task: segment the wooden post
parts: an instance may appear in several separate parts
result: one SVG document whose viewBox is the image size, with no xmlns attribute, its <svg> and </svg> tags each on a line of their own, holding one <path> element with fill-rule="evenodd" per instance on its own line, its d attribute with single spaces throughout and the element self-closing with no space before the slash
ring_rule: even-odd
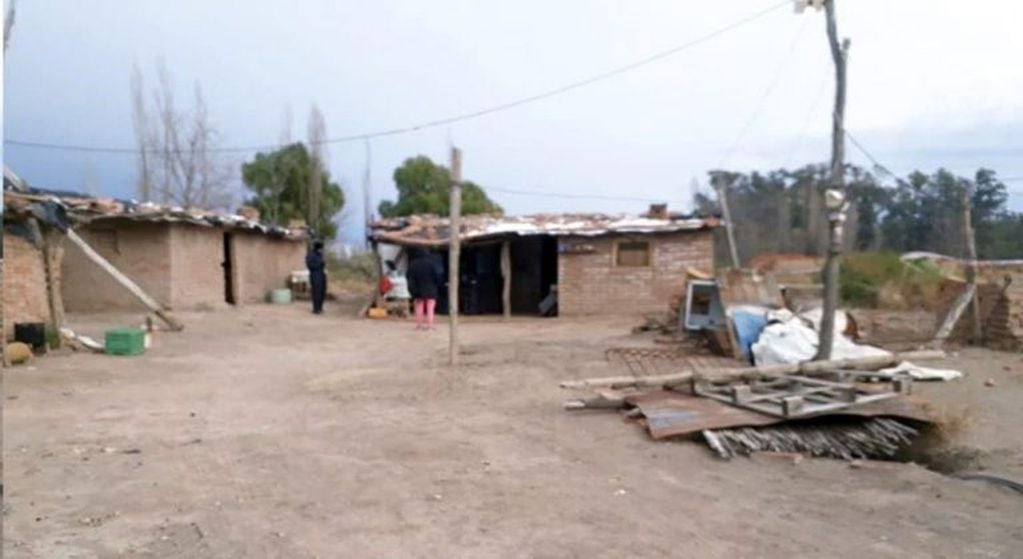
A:
<svg viewBox="0 0 1023 559">
<path fill-rule="evenodd" d="M 977 255 L 974 231 L 972 225 L 971 196 L 968 187 L 964 185 L 960 193 L 962 216 L 962 232 L 968 258 L 966 273 L 968 288 L 972 293 L 971 305 L 972 344 L 979 345 L 983 344 L 983 334 L 979 296 L 977 288 Z"/>
<path fill-rule="evenodd" d="M 51 231 L 46 231 L 43 235 L 42 255 L 44 260 L 44 271 L 47 293 L 47 298 L 50 315 L 50 325 L 55 334 L 57 348 L 61 347 L 63 337 L 60 333 L 60 329 L 63 325 L 63 317 L 61 296 L 54 271 L 54 261 L 56 257 L 56 250 L 54 241 Z M 49 340 L 47 340 L 47 349 L 49 349 Z"/>
<path fill-rule="evenodd" d="M 459 297 L 461 212 L 461 151 L 453 146 L 451 150 L 450 175 L 451 182 L 450 195 L 449 246 L 449 284 L 448 288 L 449 316 L 449 361 L 452 366 L 458 365 L 460 350 L 458 332 Z"/>
<path fill-rule="evenodd" d="M 830 189 L 838 193 L 837 203 L 831 195 L 826 197 L 825 207 L 828 212 L 829 226 L 829 246 L 824 271 L 824 279 L 825 287 L 818 350 L 814 360 L 830 360 L 834 338 L 835 313 L 838 305 L 840 264 L 842 251 L 843 217 L 845 203 L 840 199 L 844 194 L 844 148 L 845 144 L 844 117 L 846 98 L 846 72 L 848 52 L 851 43 L 846 39 L 839 45 L 835 9 L 835 0 L 826 0 L 827 34 L 836 73 L 836 89 L 832 136 L 832 155 L 830 173 Z"/>
<path fill-rule="evenodd" d="M 179 331 L 185 327 L 170 315 L 160 304 L 147 294 L 129 278 L 122 273 L 89 245 L 72 229 L 68 229 L 67 236 L 73 243 L 79 247 L 86 256 L 110 275 L 170 327 L 171 330 Z"/>
<path fill-rule="evenodd" d="M 731 260 L 731 264 L 734 269 L 738 269 L 741 267 L 734 235 L 734 227 L 727 196 L 727 189 L 726 180 L 723 173 L 717 173 L 712 177 L 712 182 L 717 194 L 725 222 L 727 241 Z"/>
<path fill-rule="evenodd" d="M 501 246 L 501 270 L 503 282 L 502 297 L 502 305 L 503 315 L 505 319 L 511 318 L 511 299 L 510 301 L 511 292 L 512 272 L 510 250 L 510 241 L 505 240 Z"/>
</svg>

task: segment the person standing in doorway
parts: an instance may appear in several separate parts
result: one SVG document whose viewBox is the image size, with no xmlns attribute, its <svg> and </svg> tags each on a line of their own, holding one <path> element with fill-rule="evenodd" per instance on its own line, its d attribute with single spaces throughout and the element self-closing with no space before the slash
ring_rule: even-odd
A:
<svg viewBox="0 0 1023 559">
<path fill-rule="evenodd" d="M 317 240 L 313 244 L 312 248 L 306 258 L 306 263 L 309 273 L 310 288 L 314 314 L 321 314 L 323 309 L 323 305 L 326 294 L 326 283 L 325 262 L 323 253 L 324 245 L 322 241 Z"/>
<path fill-rule="evenodd" d="M 435 262 L 428 252 L 418 248 L 414 248 L 409 250 L 409 263 L 406 276 L 410 294 L 413 298 L 417 329 L 433 329 L 436 303 L 440 283 Z"/>
</svg>

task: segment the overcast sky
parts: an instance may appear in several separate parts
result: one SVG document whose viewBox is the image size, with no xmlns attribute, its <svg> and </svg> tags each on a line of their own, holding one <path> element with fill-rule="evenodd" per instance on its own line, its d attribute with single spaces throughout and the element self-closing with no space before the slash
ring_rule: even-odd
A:
<svg viewBox="0 0 1023 559">
<path fill-rule="evenodd" d="M 337 137 L 410 125 L 493 106 L 555 88 L 680 45 L 774 5 L 779 0 L 685 1 L 672 0 L 366 1 L 158 0 L 20 1 L 4 72 L 4 135 L 9 140 L 120 147 L 133 147 L 129 82 L 132 64 L 139 64 L 152 85 L 157 57 L 164 57 L 184 100 L 200 81 L 223 146 L 276 143 L 280 137 L 285 107 L 291 107 L 293 138 L 304 139 L 309 108 L 315 101 L 326 115 L 328 136 Z M 693 182 L 706 183 L 706 170 L 722 166 L 743 170 L 789 167 L 828 159 L 833 77 L 821 13 L 797 15 L 787 5 L 759 19 L 640 69 L 545 100 L 481 118 L 372 142 L 373 204 L 394 194 L 391 172 L 407 157 L 423 154 L 444 162 L 450 142 L 464 149 L 464 176 L 488 188 L 666 200 L 676 208 L 689 201 Z M 852 39 L 847 128 L 895 173 L 944 167 L 967 174 L 984 165 L 1006 176 L 1023 176 L 1023 3 L 1013 0 L 839 0 L 839 31 Z M 134 160 L 132 155 L 75 153 L 4 146 L 5 161 L 32 184 L 128 197 L 134 192 Z M 345 186 L 351 202 L 344 235 L 355 240 L 361 232 L 361 183 L 366 161 L 365 144 L 358 142 L 330 146 L 330 170 Z M 543 197 L 490 191 L 510 214 L 575 210 L 637 213 L 645 202 Z M 850 146 L 850 161 L 868 163 Z M 1023 210 L 1023 195 L 1015 194 L 1012 205 Z M 1009 186 L 1023 193 L 1023 181 Z"/>
</svg>

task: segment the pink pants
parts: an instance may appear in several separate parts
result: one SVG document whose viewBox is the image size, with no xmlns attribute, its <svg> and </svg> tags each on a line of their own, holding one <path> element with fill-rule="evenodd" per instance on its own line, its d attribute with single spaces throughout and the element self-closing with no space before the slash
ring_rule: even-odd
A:
<svg viewBox="0 0 1023 559">
<path fill-rule="evenodd" d="M 414 305 L 417 328 L 425 328 L 423 327 L 433 328 L 435 323 L 434 313 L 436 303 L 436 299 L 415 299 Z"/>
</svg>

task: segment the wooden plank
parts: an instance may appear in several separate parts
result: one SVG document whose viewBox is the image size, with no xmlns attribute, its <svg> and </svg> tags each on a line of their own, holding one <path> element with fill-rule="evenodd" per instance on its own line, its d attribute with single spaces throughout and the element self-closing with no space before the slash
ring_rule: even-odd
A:
<svg viewBox="0 0 1023 559">
<path fill-rule="evenodd" d="M 560 383 L 560 387 L 573 389 L 599 387 L 663 386 L 668 387 L 683 385 L 700 376 L 714 377 L 715 382 L 774 375 L 817 373 L 846 368 L 881 368 L 893 365 L 903 361 L 920 361 L 946 358 L 942 350 L 920 350 L 886 355 L 824 361 L 819 361 L 759 367 L 713 368 L 698 369 L 694 368 L 683 372 L 645 377 L 621 376 L 564 381 Z"/>
<path fill-rule="evenodd" d="M 66 236 L 92 261 L 105 271 L 154 313 L 174 331 L 181 331 L 185 327 L 170 315 L 160 304 L 145 292 L 129 278 L 122 273 L 101 255 L 97 252 L 73 230 L 69 229 Z"/>
<path fill-rule="evenodd" d="M 955 301 L 936 333 L 933 340 L 933 345 L 940 345 L 951 335 L 952 331 L 961 318 L 968 305 L 975 297 L 977 288 L 975 283 L 967 285 L 966 289 Z"/>
</svg>

